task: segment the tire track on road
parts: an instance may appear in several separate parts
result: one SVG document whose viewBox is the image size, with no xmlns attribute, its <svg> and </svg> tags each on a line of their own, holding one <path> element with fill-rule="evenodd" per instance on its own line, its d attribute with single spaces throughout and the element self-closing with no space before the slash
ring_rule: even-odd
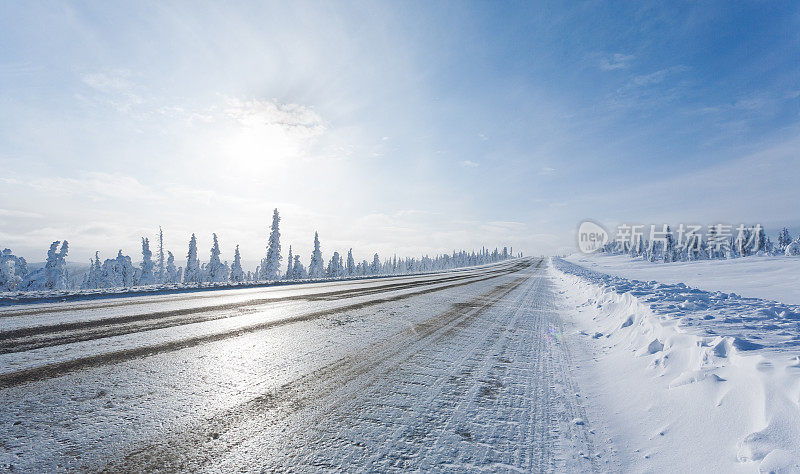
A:
<svg viewBox="0 0 800 474">
<path fill-rule="evenodd" d="M 380 281 L 405 280 L 424 277 L 433 277 L 460 274 L 476 276 L 484 270 L 499 267 L 509 268 L 510 263 L 501 263 L 479 268 L 467 267 L 438 272 L 345 279 L 339 280 L 312 280 L 300 283 L 274 282 L 245 285 L 198 288 L 182 288 L 154 291 L 135 291 L 94 295 L 72 295 L 60 297 L 44 298 L 37 298 L 30 301 L 13 302 L 0 306 L 0 318 L 56 313 L 66 311 L 80 311 L 140 305 L 168 303 L 196 300 L 218 298 L 216 292 L 221 291 L 262 289 L 278 292 L 297 290 L 301 285 L 321 285 L 316 288 L 332 287 Z M 109 299 L 117 300 L 109 303 L 95 302 Z M 36 307 L 37 303 L 50 305 L 46 307 Z M 154 300 L 147 297 L 159 298 Z M 325 292 L 329 294 L 336 292 Z"/>
<path fill-rule="evenodd" d="M 309 406 L 324 400 L 329 410 L 333 409 L 358 392 L 380 381 L 380 374 L 410 358 L 420 351 L 448 337 L 461 326 L 467 324 L 523 283 L 528 277 L 514 279 L 464 303 L 457 303 L 447 312 L 436 315 L 386 339 L 332 363 L 236 407 L 178 431 L 145 447 L 132 451 L 119 460 L 111 462 L 103 468 L 103 472 L 117 472 L 121 470 L 200 470 L 214 459 L 246 441 L 255 425 L 266 426 L 274 425 Z"/>
<path fill-rule="evenodd" d="M 182 349 L 235 337 L 257 331 L 299 322 L 312 320 L 343 312 L 361 309 L 385 303 L 394 302 L 430 293 L 472 284 L 493 279 L 516 272 L 533 264 L 533 261 L 525 261 L 505 270 L 494 272 L 488 276 L 402 294 L 353 304 L 326 310 L 313 312 L 287 318 L 259 323 L 216 333 L 197 336 L 174 341 L 132 348 L 90 356 L 82 357 L 8 373 L 0 375 L 0 389 L 49 378 L 57 377 L 69 372 L 95 367 Z M 536 266 L 541 265 L 541 259 Z"/>
<path fill-rule="evenodd" d="M 319 470 L 376 472 L 397 471 L 443 472 L 488 471 L 555 472 L 608 472 L 596 456 L 588 421 L 575 395 L 579 391 L 570 374 L 571 359 L 565 342 L 557 337 L 562 323 L 552 303 L 554 295 L 545 275 L 538 273 L 514 293 L 473 318 L 460 320 L 448 335 L 417 349 L 401 361 L 380 364 L 364 376 L 369 382 L 353 381 L 354 386 L 320 399 L 296 417 L 267 426 L 256 424 L 249 427 L 250 438 L 237 445 L 220 461 L 214 453 L 209 469 L 226 471 L 241 467 L 271 471 L 294 470 L 313 473 Z"/>
<path fill-rule="evenodd" d="M 326 301 L 367 296 L 377 294 L 476 278 L 482 275 L 503 274 L 517 270 L 516 266 L 475 274 L 399 283 L 366 288 L 357 288 L 317 294 L 255 299 L 239 302 L 193 308 L 189 308 L 65 323 L 34 326 L 0 332 L 0 354 L 5 354 L 123 335 L 150 330 L 160 329 L 239 316 L 248 309 L 269 304 L 300 301 Z M 225 314 L 207 314 L 221 312 Z"/>
</svg>

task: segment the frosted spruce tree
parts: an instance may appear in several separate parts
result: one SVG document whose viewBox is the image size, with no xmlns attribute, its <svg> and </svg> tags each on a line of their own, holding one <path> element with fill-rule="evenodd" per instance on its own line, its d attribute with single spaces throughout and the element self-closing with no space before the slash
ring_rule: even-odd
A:
<svg viewBox="0 0 800 474">
<path fill-rule="evenodd" d="M 187 256 L 187 262 L 184 274 L 184 283 L 196 283 L 201 281 L 201 276 L 200 267 L 197 250 L 197 242 L 195 234 L 192 234 L 189 245 L 189 250 Z"/>
<path fill-rule="evenodd" d="M 141 274 L 137 283 L 139 285 L 150 285 L 155 283 L 155 276 L 154 272 L 155 264 L 152 259 L 152 253 L 149 246 L 149 239 L 144 237 L 142 239 L 142 251 Z"/>
<path fill-rule="evenodd" d="M 28 273 L 27 264 L 26 260 L 22 257 L 15 257 L 10 249 L 4 249 L 0 255 L 0 291 L 16 291 L 21 285 Z"/>
<path fill-rule="evenodd" d="M 709 259 L 713 259 L 722 258 L 724 254 L 721 248 L 718 249 L 716 243 L 718 239 L 718 225 L 709 226 L 706 237 L 706 241 L 705 245 L 707 249 Z"/>
<path fill-rule="evenodd" d="M 675 261 L 675 241 L 672 234 L 671 229 L 667 225 L 664 245 L 663 262 L 669 263 Z"/>
<path fill-rule="evenodd" d="M 165 272 L 165 283 L 171 283 L 169 284 L 179 283 L 181 279 L 180 277 L 179 270 L 176 268 L 174 256 L 171 251 L 168 251 Z"/>
<path fill-rule="evenodd" d="M 312 253 L 311 258 L 309 265 L 308 272 L 308 278 L 320 278 L 324 277 L 324 262 L 321 251 L 320 247 L 320 243 L 318 235 L 318 232 L 315 232 L 314 245 L 314 249 Z"/>
<path fill-rule="evenodd" d="M 47 259 L 44 267 L 36 271 L 29 273 L 19 287 L 26 290 L 63 290 L 68 288 L 68 274 L 66 266 L 66 256 L 68 252 L 68 242 L 55 241 L 51 245 L 47 253 Z M 59 250 L 59 243 L 61 246 Z"/>
<path fill-rule="evenodd" d="M 288 259 L 287 268 L 285 276 L 286 279 L 290 279 L 293 278 L 293 260 L 292 247 L 290 246 L 288 255 Z"/>
<path fill-rule="evenodd" d="M 346 265 L 345 269 L 347 276 L 351 276 L 355 275 L 356 271 L 356 266 L 352 253 L 352 248 L 350 248 L 348 252 Z"/>
<path fill-rule="evenodd" d="M 301 262 L 299 255 L 295 255 L 293 264 L 292 273 L 292 279 L 304 279 L 308 277 L 308 275 L 305 268 Z"/>
<path fill-rule="evenodd" d="M 14 262 L 10 260 L 0 260 L 0 291 L 13 291 L 17 289 L 22 281 L 22 278 L 16 275 Z"/>
<path fill-rule="evenodd" d="M 159 245 L 157 262 L 156 273 L 156 283 L 164 283 L 166 278 L 165 257 L 164 245 L 163 238 L 163 230 L 159 225 Z"/>
<path fill-rule="evenodd" d="M 328 266 L 326 270 L 326 276 L 330 278 L 337 278 L 343 276 L 342 259 L 338 251 L 335 251 L 329 262 Z"/>
<path fill-rule="evenodd" d="M 278 209 L 274 209 L 271 229 L 268 242 L 266 258 L 262 266 L 262 279 L 267 280 L 274 280 L 278 279 L 280 269 L 281 255 L 279 224 L 280 220 Z"/>
<path fill-rule="evenodd" d="M 220 260 L 220 256 L 221 252 L 219 246 L 217 235 L 214 233 L 212 234 L 213 242 L 210 252 L 210 260 L 206 268 L 206 272 L 208 277 L 208 281 L 213 282 L 223 282 L 227 281 L 227 268 Z"/>
<path fill-rule="evenodd" d="M 792 239 L 788 229 L 785 226 L 778 235 L 777 244 L 777 249 L 780 253 L 784 253 L 788 245 L 792 243 Z"/>
<path fill-rule="evenodd" d="M 800 234 L 794 241 L 793 241 L 786 246 L 784 253 L 787 256 L 800 256 Z"/>
<path fill-rule="evenodd" d="M 53 289 L 68 289 L 68 273 L 66 265 L 66 258 L 68 251 L 68 242 L 64 240 L 58 252 L 52 255 L 48 254 L 48 259 L 46 267 L 49 271 L 47 273 L 47 287 Z"/>
<path fill-rule="evenodd" d="M 375 275 L 376 275 L 380 274 L 381 268 L 381 263 L 379 258 L 379 254 L 375 253 L 373 259 L 373 261 L 371 265 L 369 270 L 370 274 Z"/>
<path fill-rule="evenodd" d="M 81 286 L 81 289 L 94 289 L 99 288 L 100 276 L 101 269 L 99 259 L 99 252 L 96 251 L 94 259 L 90 258 L 89 270 L 84 276 Z"/>
<path fill-rule="evenodd" d="M 240 282 L 244 281 L 244 274 L 241 263 L 241 258 L 239 249 L 239 245 L 236 245 L 233 264 L 231 265 L 230 278 L 230 282 Z"/>
<path fill-rule="evenodd" d="M 90 258 L 89 261 L 89 269 L 86 274 L 84 274 L 80 288 L 83 289 L 87 289 L 96 288 L 96 275 L 94 267 L 94 259 Z"/>
<path fill-rule="evenodd" d="M 129 256 L 123 255 L 120 249 L 115 259 L 106 259 L 101 268 L 98 288 L 133 287 L 136 282 L 136 271 Z"/>
</svg>

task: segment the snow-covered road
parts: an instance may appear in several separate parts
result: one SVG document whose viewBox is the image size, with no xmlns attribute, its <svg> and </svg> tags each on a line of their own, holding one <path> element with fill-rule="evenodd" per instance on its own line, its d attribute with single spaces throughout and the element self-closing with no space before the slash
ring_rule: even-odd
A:
<svg viewBox="0 0 800 474">
<path fill-rule="evenodd" d="M 607 471 L 616 469 L 608 446 L 597 440 L 583 407 L 584 393 L 571 375 L 573 362 L 551 282 L 540 259 L 524 259 L 486 267 L 430 275 L 361 281 L 98 300 L 10 307 L 0 311 L 0 466 L 26 471 L 81 470 L 266 470 L 292 468 L 299 471 L 416 469 L 429 470 Z"/>
</svg>

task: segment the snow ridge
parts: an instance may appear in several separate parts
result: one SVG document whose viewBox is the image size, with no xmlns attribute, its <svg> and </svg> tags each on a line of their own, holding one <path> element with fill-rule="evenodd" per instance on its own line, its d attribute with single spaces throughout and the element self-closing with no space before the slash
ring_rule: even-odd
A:
<svg viewBox="0 0 800 474">
<path fill-rule="evenodd" d="M 644 457 L 654 463 L 654 439 L 663 446 L 661 465 L 643 464 L 635 469 L 689 469 L 735 470 L 756 467 L 763 472 L 800 469 L 800 329 L 800 306 L 695 289 L 682 284 L 637 281 L 604 274 L 555 258 L 551 262 L 551 276 L 559 283 L 565 298 L 575 308 L 581 334 L 596 341 L 600 355 L 596 356 L 599 371 L 612 360 L 617 366 L 608 371 L 618 376 L 611 391 L 617 391 L 614 401 L 635 405 L 635 397 L 624 392 L 650 393 L 639 401 L 641 410 L 650 418 L 636 421 L 642 426 L 631 429 L 650 429 L 661 435 L 648 439 L 641 447 L 653 451 Z M 681 460 L 676 453 L 685 453 Z M 670 430 L 671 437 L 663 437 Z"/>
<path fill-rule="evenodd" d="M 673 319 L 681 328 L 693 328 L 698 335 L 709 336 L 725 335 L 732 337 L 736 348 L 745 351 L 761 349 L 799 351 L 800 347 L 800 306 L 756 298 L 746 298 L 736 294 L 717 291 L 706 291 L 689 287 L 683 283 L 669 284 L 653 281 L 644 282 L 596 272 L 560 259 L 553 259 L 553 266 L 563 273 L 577 276 L 617 294 L 629 293 L 656 314 Z"/>
</svg>

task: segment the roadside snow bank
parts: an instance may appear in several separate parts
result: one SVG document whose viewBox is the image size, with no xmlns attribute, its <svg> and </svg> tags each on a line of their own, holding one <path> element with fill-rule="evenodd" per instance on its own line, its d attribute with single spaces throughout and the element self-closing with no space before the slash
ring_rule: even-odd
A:
<svg viewBox="0 0 800 474">
<path fill-rule="evenodd" d="M 682 283 L 708 291 L 734 292 L 744 296 L 778 301 L 790 304 L 800 304 L 800 258 L 780 256 L 751 256 L 742 258 L 718 260 L 701 260 L 686 262 L 654 263 L 640 259 L 632 259 L 627 255 L 611 255 L 599 253 L 587 254 L 576 253 L 565 258 L 565 260 L 596 271 L 629 279 L 649 281 L 654 280 L 664 283 Z"/>
<path fill-rule="evenodd" d="M 616 444 L 636 470 L 745 471 L 800 471 L 800 307 L 722 293 L 697 290 L 685 285 L 635 281 L 598 273 L 560 259 L 553 259 L 549 269 L 568 305 L 576 309 L 575 320 L 581 335 L 592 341 L 594 352 L 583 375 L 604 388 L 595 405 L 596 415 L 620 432 Z"/>
</svg>

